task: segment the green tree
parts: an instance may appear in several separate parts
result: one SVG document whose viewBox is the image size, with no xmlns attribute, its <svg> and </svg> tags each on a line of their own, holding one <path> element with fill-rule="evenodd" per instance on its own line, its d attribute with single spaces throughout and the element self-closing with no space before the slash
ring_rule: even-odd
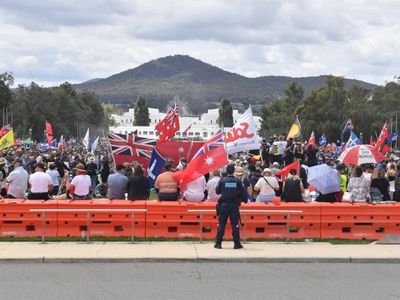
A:
<svg viewBox="0 0 400 300">
<path fill-rule="evenodd" d="M 227 98 L 223 98 L 221 101 L 219 109 L 219 113 L 218 122 L 220 126 L 225 127 L 232 127 L 234 122 L 233 121 L 233 109 L 231 103 Z"/>
<path fill-rule="evenodd" d="M 268 134 L 270 135 L 275 134 L 286 134 L 295 119 L 296 115 L 296 111 L 298 107 L 303 99 L 304 95 L 304 89 L 300 86 L 294 82 L 290 82 L 288 86 L 284 92 L 284 96 L 280 99 L 277 99 L 268 104 L 263 106 L 260 111 L 260 115 L 262 119 L 261 128 L 261 135 Z"/>
<path fill-rule="evenodd" d="M 142 96 L 138 96 L 135 106 L 134 111 L 134 124 L 132 125 L 139 126 L 149 126 L 150 124 L 149 110 L 147 105 L 146 103 L 146 99 Z"/>
<path fill-rule="evenodd" d="M 14 83 L 14 79 L 11 73 L 10 73 L 4 72 L 6 73 L 0 74 L 0 108 L 1 110 L 6 109 L 8 109 L 13 100 L 12 93 L 10 88 L 13 84 Z M 4 123 L 7 120 L 3 120 Z"/>
</svg>

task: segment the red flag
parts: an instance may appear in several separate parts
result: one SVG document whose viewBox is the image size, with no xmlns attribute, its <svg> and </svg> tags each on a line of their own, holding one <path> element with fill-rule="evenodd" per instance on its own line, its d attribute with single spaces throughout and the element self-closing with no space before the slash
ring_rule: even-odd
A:
<svg viewBox="0 0 400 300">
<path fill-rule="evenodd" d="M 300 169 L 300 164 L 298 160 L 286 166 L 279 171 L 274 175 L 279 176 L 281 176 L 281 180 L 284 181 L 287 176 L 288 176 L 291 169 L 296 169 L 297 174 L 299 177 Z"/>
<path fill-rule="evenodd" d="M 186 168 L 182 172 L 178 172 L 173 175 L 175 180 L 180 183 L 181 193 L 186 184 L 208 173 L 213 170 L 220 168 L 224 166 L 228 163 L 227 154 L 224 143 L 222 137 L 222 129 L 217 134 L 207 141 L 202 146 L 193 157 Z"/>
<path fill-rule="evenodd" d="M 175 107 L 171 108 L 171 109 L 168 115 L 156 125 L 155 129 L 158 131 L 159 137 L 158 143 L 161 143 L 171 139 L 180 128 L 179 120 L 178 111 L 175 104 Z"/>
<path fill-rule="evenodd" d="M 306 149 L 310 146 L 315 146 L 316 144 L 314 132 L 313 130 L 307 144 L 306 145 Z"/>
<path fill-rule="evenodd" d="M 385 121 L 385 123 L 377 140 L 375 145 L 375 149 L 381 152 L 382 146 L 386 141 L 389 136 L 389 132 L 387 127 L 387 123 Z"/>
<path fill-rule="evenodd" d="M 46 121 L 45 125 L 46 129 L 46 133 L 47 141 L 50 148 L 53 138 L 53 132 L 52 127 L 50 123 Z"/>
<path fill-rule="evenodd" d="M 371 134 L 369 144 L 373 146 L 374 144 L 373 138 Z"/>
</svg>

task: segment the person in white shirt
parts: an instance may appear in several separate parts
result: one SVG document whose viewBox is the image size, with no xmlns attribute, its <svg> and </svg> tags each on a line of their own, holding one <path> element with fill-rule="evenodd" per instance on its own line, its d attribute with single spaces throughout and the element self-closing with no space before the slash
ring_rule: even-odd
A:
<svg viewBox="0 0 400 300">
<path fill-rule="evenodd" d="M 73 195 L 73 199 L 85 200 L 89 200 L 91 197 L 91 190 L 92 184 L 91 179 L 82 163 L 79 163 L 75 168 L 76 175 L 71 182 L 69 187 L 69 191 L 70 195 Z"/>
<path fill-rule="evenodd" d="M 259 192 L 258 196 L 256 198 L 256 202 L 272 202 L 276 194 L 275 191 L 279 190 L 279 185 L 277 179 L 273 175 L 270 169 L 267 168 L 263 170 L 262 177 L 258 181 L 254 187 L 254 190 Z"/>
<path fill-rule="evenodd" d="M 6 179 L 6 180 L 9 184 L 7 199 L 8 198 L 25 199 L 26 197 L 26 193 L 28 185 L 28 181 L 29 177 L 28 173 L 23 167 L 23 161 L 20 159 L 16 159 L 14 162 L 14 170 L 10 173 Z"/>
<path fill-rule="evenodd" d="M 200 177 L 188 183 L 185 188 L 183 196 L 185 200 L 189 201 L 198 202 L 203 201 L 205 197 L 204 193 L 206 189 L 206 181 L 204 176 L 200 176 Z"/>
<path fill-rule="evenodd" d="M 43 164 L 38 162 L 35 169 L 35 173 L 32 174 L 29 179 L 30 191 L 29 196 L 28 194 L 28 199 L 35 200 L 48 200 L 49 198 L 49 194 L 53 189 L 53 183 L 51 178 L 48 174 L 44 173 L 45 168 Z"/>
<path fill-rule="evenodd" d="M 287 146 L 287 141 L 285 141 L 283 136 L 278 137 L 278 141 L 276 141 L 273 143 L 274 153 L 274 161 L 278 162 L 281 165 L 283 165 L 283 162 L 282 157 Z"/>
<path fill-rule="evenodd" d="M 220 171 L 219 169 L 212 171 L 212 175 L 213 177 L 208 181 L 206 185 L 207 195 L 207 200 L 213 202 L 217 202 L 219 198 L 219 196 L 220 195 L 216 194 L 216 187 L 217 187 L 220 180 Z"/>
<path fill-rule="evenodd" d="M 52 178 L 53 185 L 53 189 L 50 194 L 53 195 L 57 195 L 59 190 L 59 179 L 60 175 L 57 169 L 56 170 L 56 165 L 53 163 L 49 163 L 48 166 L 49 169 L 45 172 Z"/>
</svg>

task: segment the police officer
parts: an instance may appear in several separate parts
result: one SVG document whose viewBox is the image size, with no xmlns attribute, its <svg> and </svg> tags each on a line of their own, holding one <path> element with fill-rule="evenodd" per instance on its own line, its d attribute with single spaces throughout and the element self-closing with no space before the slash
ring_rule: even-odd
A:
<svg viewBox="0 0 400 300">
<path fill-rule="evenodd" d="M 243 186 L 240 180 L 234 177 L 235 166 L 231 164 L 226 167 L 227 177 L 221 178 L 217 187 L 216 188 L 216 193 L 221 195 L 218 201 L 218 205 L 217 212 L 219 221 L 216 240 L 214 248 L 221 249 L 221 245 L 223 238 L 228 217 L 230 218 L 232 229 L 232 234 L 234 242 L 234 249 L 239 249 L 244 247 L 240 244 L 239 225 L 239 207 L 241 201 L 246 194 Z"/>
</svg>

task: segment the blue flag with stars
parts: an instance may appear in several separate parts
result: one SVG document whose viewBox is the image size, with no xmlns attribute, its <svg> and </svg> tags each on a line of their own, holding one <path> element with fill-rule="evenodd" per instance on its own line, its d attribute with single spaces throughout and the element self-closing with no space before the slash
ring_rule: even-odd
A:
<svg viewBox="0 0 400 300">
<path fill-rule="evenodd" d="M 152 152 L 152 154 L 147 172 L 147 177 L 149 181 L 151 187 L 154 187 L 155 182 L 157 177 L 160 173 L 166 161 L 166 159 L 154 148 Z"/>
</svg>

